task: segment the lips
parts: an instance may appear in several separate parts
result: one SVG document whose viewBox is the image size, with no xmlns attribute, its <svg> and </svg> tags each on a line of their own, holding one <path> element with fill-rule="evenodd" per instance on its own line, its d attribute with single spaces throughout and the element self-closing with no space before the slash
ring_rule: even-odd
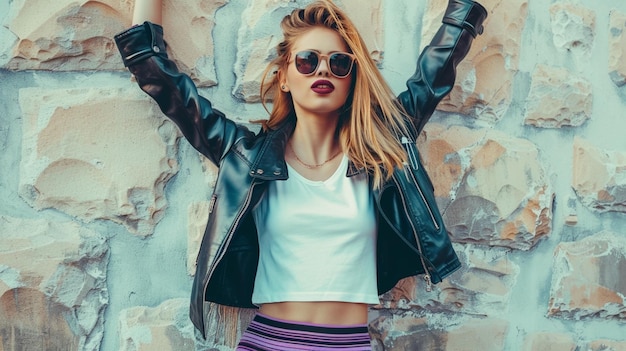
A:
<svg viewBox="0 0 626 351">
<path fill-rule="evenodd" d="M 335 87 L 334 86 L 330 81 L 326 80 L 317 80 L 312 84 L 311 89 L 315 92 L 319 94 L 328 94 L 334 91 Z"/>
</svg>

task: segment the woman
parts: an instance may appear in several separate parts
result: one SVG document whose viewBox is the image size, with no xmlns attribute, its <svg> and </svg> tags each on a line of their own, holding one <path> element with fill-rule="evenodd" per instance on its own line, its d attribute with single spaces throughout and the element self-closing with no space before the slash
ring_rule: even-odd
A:
<svg viewBox="0 0 626 351">
<path fill-rule="evenodd" d="M 192 145 L 220 168 L 211 202 L 209 222 L 201 246 L 193 289 L 190 314 L 194 324 L 205 336 L 203 302 L 260 309 L 243 336 L 237 349 L 247 350 L 370 350 L 367 328 L 368 305 L 378 304 L 378 296 L 391 289 L 403 277 L 423 274 L 428 289 L 460 266 L 436 206 L 432 185 L 420 161 L 414 141 L 439 102 L 453 87 L 456 65 L 464 58 L 474 37 L 482 32 L 482 24 L 487 14 L 484 8 L 471 0 L 450 0 L 440 30 L 419 58 L 417 71 L 407 82 L 408 89 L 395 98 L 373 62 L 353 23 L 329 0 L 317 1 L 286 16 L 281 23 L 284 39 L 277 47 L 277 56 L 267 68 L 261 93 L 264 102 L 272 100 L 271 114 L 258 135 L 229 120 L 198 93 L 190 78 L 179 72 L 166 53 L 161 23 L 161 0 L 136 0 L 132 27 L 115 38 L 124 61 L 142 89 L 156 100 L 163 112 L 176 123 Z"/>
</svg>

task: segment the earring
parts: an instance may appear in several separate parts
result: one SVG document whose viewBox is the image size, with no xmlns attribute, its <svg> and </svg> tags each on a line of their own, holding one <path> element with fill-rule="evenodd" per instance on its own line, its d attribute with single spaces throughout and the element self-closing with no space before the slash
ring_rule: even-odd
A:
<svg viewBox="0 0 626 351">
<path fill-rule="evenodd" d="M 285 85 L 281 85 L 281 90 L 285 91 L 286 90 L 286 86 Z"/>
</svg>

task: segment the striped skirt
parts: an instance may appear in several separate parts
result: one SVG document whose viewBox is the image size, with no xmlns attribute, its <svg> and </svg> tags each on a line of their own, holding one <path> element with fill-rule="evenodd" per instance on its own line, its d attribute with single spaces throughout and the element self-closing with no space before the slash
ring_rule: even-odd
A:
<svg viewBox="0 0 626 351">
<path fill-rule="evenodd" d="M 258 313 L 243 334 L 235 351 L 318 351 L 331 350 L 354 351 L 372 351 L 371 347 L 367 324 L 346 326 L 336 325 L 325 325 L 281 320 Z"/>
</svg>

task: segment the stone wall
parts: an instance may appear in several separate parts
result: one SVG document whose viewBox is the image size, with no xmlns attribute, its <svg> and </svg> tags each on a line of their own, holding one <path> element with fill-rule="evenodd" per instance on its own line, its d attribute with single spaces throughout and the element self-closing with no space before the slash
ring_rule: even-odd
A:
<svg viewBox="0 0 626 351">
<path fill-rule="evenodd" d="M 490 12 L 485 31 L 461 65 L 454 91 L 444 100 L 418 141 L 463 268 L 428 293 L 420 279 L 409 278 L 396 285 L 370 313 L 372 342 L 376 350 L 626 350 L 626 86 L 626 2 L 583 0 L 482 0 Z M 96 0 L 0 1 L 0 324 L 0 350 L 230 350 L 252 311 L 225 309 L 209 321 L 210 335 L 206 342 L 197 337 L 187 317 L 188 296 L 216 169 L 180 138 L 180 133 L 137 88 L 123 68 L 111 37 L 130 24 L 132 1 Z M 166 0 L 164 21 L 172 58 L 202 87 L 201 92 L 231 118 L 242 123 L 267 116 L 258 102 L 259 76 L 278 39 L 278 20 L 294 7 L 307 4 L 302 0 L 233 0 L 177 2 Z M 341 0 L 341 4 L 355 20 L 392 88 L 400 93 L 420 51 L 437 30 L 446 0 Z"/>
</svg>

